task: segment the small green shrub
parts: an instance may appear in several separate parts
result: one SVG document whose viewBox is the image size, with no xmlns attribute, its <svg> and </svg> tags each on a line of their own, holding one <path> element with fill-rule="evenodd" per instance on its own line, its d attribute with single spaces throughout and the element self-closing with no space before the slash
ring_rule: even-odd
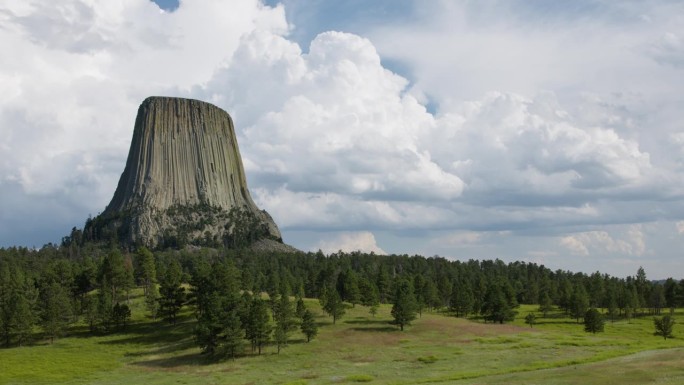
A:
<svg viewBox="0 0 684 385">
<path fill-rule="evenodd" d="M 434 363 L 439 360 L 438 359 L 436 356 L 432 355 L 428 356 L 425 356 L 417 358 L 420 362 L 428 364 Z"/>
<path fill-rule="evenodd" d="M 346 381 L 355 382 L 370 382 L 374 380 L 376 378 L 372 376 L 364 374 L 356 374 L 358 375 L 354 375 L 348 376 L 346 377 Z"/>
</svg>

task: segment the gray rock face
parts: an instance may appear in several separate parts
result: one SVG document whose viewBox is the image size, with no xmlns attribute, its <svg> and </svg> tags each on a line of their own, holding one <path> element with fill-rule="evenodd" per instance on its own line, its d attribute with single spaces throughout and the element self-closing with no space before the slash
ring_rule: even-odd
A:
<svg viewBox="0 0 684 385">
<path fill-rule="evenodd" d="M 183 243 L 212 242 L 226 242 L 243 219 L 251 220 L 261 233 L 249 237 L 262 236 L 281 242 L 281 234 L 269 214 L 257 208 L 249 193 L 232 120 L 228 113 L 209 103 L 189 99 L 162 97 L 148 97 L 139 107 L 132 141 L 126 165 L 113 198 L 96 223 L 95 232 L 116 233 L 122 241 L 154 247 L 171 240 Z M 241 219 L 237 219 L 236 208 L 241 210 Z"/>
</svg>

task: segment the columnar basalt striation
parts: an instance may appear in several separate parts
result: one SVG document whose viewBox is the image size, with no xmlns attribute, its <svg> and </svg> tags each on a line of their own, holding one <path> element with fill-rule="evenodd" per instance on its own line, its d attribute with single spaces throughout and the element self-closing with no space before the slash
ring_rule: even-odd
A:
<svg viewBox="0 0 684 385">
<path fill-rule="evenodd" d="M 228 113 L 211 104 L 196 100 L 166 97 L 148 97 L 139 107 L 128 159 L 112 200 L 101 215 L 87 223 L 85 236 L 95 239 L 117 237 L 120 241 L 131 244 L 141 244 L 153 247 L 186 244 L 227 244 L 269 238 L 281 242 L 281 234 L 269 214 L 257 208 L 249 193 L 232 120 Z M 246 232 L 245 239 L 235 237 Z"/>
</svg>

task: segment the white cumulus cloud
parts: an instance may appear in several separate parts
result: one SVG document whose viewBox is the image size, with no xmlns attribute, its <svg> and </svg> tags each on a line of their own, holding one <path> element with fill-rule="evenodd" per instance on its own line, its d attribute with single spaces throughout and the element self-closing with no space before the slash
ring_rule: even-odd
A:
<svg viewBox="0 0 684 385">
<path fill-rule="evenodd" d="M 313 251 L 320 250 L 327 254 L 334 253 L 340 251 L 348 252 L 359 251 L 368 253 L 372 252 L 378 254 L 387 254 L 377 244 L 374 234 L 370 232 L 343 232 L 336 235 L 330 239 L 322 240 L 315 246 L 310 249 Z"/>
</svg>

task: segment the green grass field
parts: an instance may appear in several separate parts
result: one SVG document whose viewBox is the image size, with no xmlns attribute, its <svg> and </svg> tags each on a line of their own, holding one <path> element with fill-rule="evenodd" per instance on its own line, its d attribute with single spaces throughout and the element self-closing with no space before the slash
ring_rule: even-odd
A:
<svg viewBox="0 0 684 385">
<path fill-rule="evenodd" d="M 213 361 L 200 354 L 192 339 L 193 317 L 188 312 L 176 326 L 143 319 L 139 299 L 133 301 L 134 323 L 123 333 L 91 337 L 85 327 L 77 326 L 65 337 L 51 345 L 41 341 L 33 346 L 0 350 L 0 384 L 166 384 L 348 384 L 359 383 L 382 384 L 447 383 L 464 384 L 646 384 L 684 384 L 684 338 L 667 339 L 654 336 L 652 317 L 606 324 L 604 333 L 594 335 L 583 332 L 583 325 L 557 314 L 545 319 L 539 314 L 534 329 L 524 324 L 524 316 L 537 307 L 520 307 L 517 321 L 510 324 L 496 325 L 426 313 L 403 332 L 390 324 L 390 305 L 382 306 L 375 318 L 370 315 L 367 308 L 360 306 L 350 310 L 333 326 L 331 318 L 324 316 L 317 301 L 307 301 L 307 306 L 319 315 L 319 337 L 307 344 L 300 333 L 292 334 L 292 342 L 277 355 L 275 346 L 269 346 L 261 356 L 249 354 L 236 360 Z M 675 336 L 684 337 L 684 329 L 675 324 Z M 675 317 L 684 319 L 680 311 Z"/>
</svg>

